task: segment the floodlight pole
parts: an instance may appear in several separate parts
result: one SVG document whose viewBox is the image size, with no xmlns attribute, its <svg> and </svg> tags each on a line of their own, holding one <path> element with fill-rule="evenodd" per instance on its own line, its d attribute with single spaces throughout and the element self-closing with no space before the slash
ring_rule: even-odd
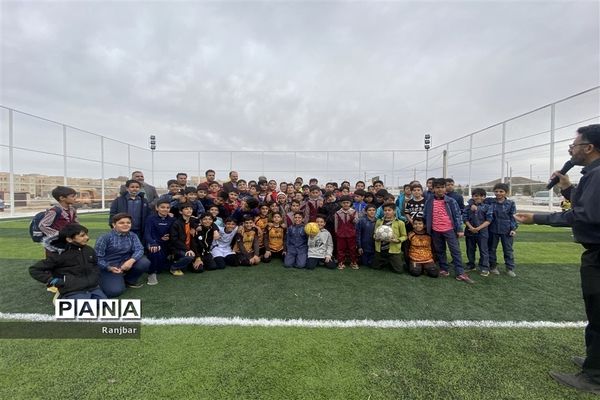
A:
<svg viewBox="0 0 600 400">
<path fill-rule="evenodd" d="M 426 157 L 425 176 L 426 174 L 425 179 L 428 179 L 428 175 L 429 175 L 428 171 L 429 167 L 429 151 L 431 147 L 432 143 L 431 135 L 429 134 L 425 134 L 424 137 L 424 147 L 426 151 Z"/>
<path fill-rule="evenodd" d="M 150 135 L 149 140 L 149 144 L 151 152 L 151 172 L 152 184 L 155 185 L 155 179 L 154 171 L 155 173 L 154 156 L 154 152 L 156 149 L 156 136 L 154 135 Z"/>
</svg>

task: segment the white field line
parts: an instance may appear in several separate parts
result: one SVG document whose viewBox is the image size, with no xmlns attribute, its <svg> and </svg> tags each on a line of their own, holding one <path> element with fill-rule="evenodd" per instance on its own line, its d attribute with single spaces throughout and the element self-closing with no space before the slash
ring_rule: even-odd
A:
<svg viewBox="0 0 600 400">
<path fill-rule="evenodd" d="M 588 322 L 582 321 L 567 322 L 539 321 L 501 321 L 485 320 L 481 321 L 461 320 L 448 321 L 438 320 L 316 320 L 294 319 L 270 319 L 264 318 L 254 319 L 235 317 L 183 317 L 181 318 L 143 318 L 140 322 L 144 325 L 182 325 L 215 326 L 267 327 L 292 327 L 315 328 L 408 328 L 517 328 L 526 329 L 549 328 L 584 328 Z M 0 320 L 5 320 L 39 322 L 55 321 L 54 315 L 44 314 L 14 313 L 0 313 Z"/>
</svg>

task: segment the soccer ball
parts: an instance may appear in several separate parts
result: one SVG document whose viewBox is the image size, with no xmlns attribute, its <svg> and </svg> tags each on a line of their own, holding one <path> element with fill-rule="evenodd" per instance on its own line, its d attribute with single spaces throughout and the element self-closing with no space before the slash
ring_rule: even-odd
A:
<svg viewBox="0 0 600 400">
<path fill-rule="evenodd" d="M 316 236 L 320 231 L 320 229 L 317 223 L 315 222 L 310 222 L 305 225 L 305 233 L 309 236 Z"/>
<path fill-rule="evenodd" d="M 375 240 L 382 241 L 391 241 L 394 235 L 393 231 L 391 227 L 386 225 L 382 225 L 376 229 L 374 235 Z"/>
</svg>

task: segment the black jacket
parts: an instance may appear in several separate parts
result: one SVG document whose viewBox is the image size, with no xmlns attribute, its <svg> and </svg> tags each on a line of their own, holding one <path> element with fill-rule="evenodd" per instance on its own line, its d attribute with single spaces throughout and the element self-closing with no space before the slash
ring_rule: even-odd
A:
<svg viewBox="0 0 600 400">
<path fill-rule="evenodd" d="M 173 224 L 170 231 L 170 240 L 171 248 L 176 254 L 179 250 L 185 252 L 187 251 L 185 243 L 185 222 L 183 217 L 179 217 Z M 195 235 L 191 235 L 190 248 L 196 255 L 198 252 L 196 246 L 196 242 L 194 239 Z M 198 219 L 192 216 L 189 221 L 190 225 L 190 229 L 196 229 L 198 226 Z"/>
<path fill-rule="evenodd" d="M 92 247 L 88 246 L 80 247 L 74 244 L 68 244 L 65 250 L 59 254 L 57 253 L 51 253 L 46 260 L 41 260 L 29 268 L 30 275 L 35 279 L 43 283 L 47 283 L 53 278 L 62 278 L 65 286 L 59 287 L 60 294 L 64 295 L 72 292 L 92 290 L 99 286 L 100 278 L 100 270 L 97 264 L 97 259 L 95 251 Z"/>
</svg>

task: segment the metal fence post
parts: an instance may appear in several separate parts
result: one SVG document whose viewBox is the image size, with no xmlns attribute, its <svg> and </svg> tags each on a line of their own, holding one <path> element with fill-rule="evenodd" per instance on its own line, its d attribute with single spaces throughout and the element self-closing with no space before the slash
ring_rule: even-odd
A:
<svg viewBox="0 0 600 400">
<path fill-rule="evenodd" d="M 555 103 L 551 104 L 550 127 L 550 151 L 549 172 L 549 176 L 551 176 L 555 169 Z M 549 208 L 551 211 L 553 203 L 554 190 L 550 190 L 549 197 Z"/>
<path fill-rule="evenodd" d="M 14 137 L 13 114 L 13 110 L 9 108 L 9 117 L 8 121 L 9 125 L 9 191 L 10 211 L 10 215 L 14 217 L 15 205 L 15 190 L 14 167 Z"/>
<path fill-rule="evenodd" d="M 470 196 L 472 192 L 472 160 L 473 140 L 473 136 L 472 133 L 469 137 L 469 154 L 468 175 L 468 193 L 466 193 Z"/>
<path fill-rule="evenodd" d="M 63 181 L 63 185 L 66 186 L 68 185 L 67 178 L 67 129 L 66 125 L 62 124 L 63 132 L 63 174 L 64 172 Z"/>
<path fill-rule="evenodd" d="M 502 139 L 501 160 L 501 173 L 500 182 L 505 183 L 506 183 L 505 170 L 505 165 L 506 159 L 505 161 L 506 156 L 505 152 L 506 140 L 506 122 L 502 122 Z"/>
<path fill-rule="evenodd" d="M 132 173 L 131 162 L 131 146 L 129 143 L 127 146 L 127 155 L 128 161 L 127 165 L 128 169 L 128 173 L 130 174 Z"/>
<path fill-rule="evenodd" d="M 106 198 L 105 193 L 105 170 L 104 149 L 104 136 L 101 136 L 100 144 L 101 154 L 101 200 L 102 208 L 106 208 L 106 204 L 105 202 Z"/>
</svg>

